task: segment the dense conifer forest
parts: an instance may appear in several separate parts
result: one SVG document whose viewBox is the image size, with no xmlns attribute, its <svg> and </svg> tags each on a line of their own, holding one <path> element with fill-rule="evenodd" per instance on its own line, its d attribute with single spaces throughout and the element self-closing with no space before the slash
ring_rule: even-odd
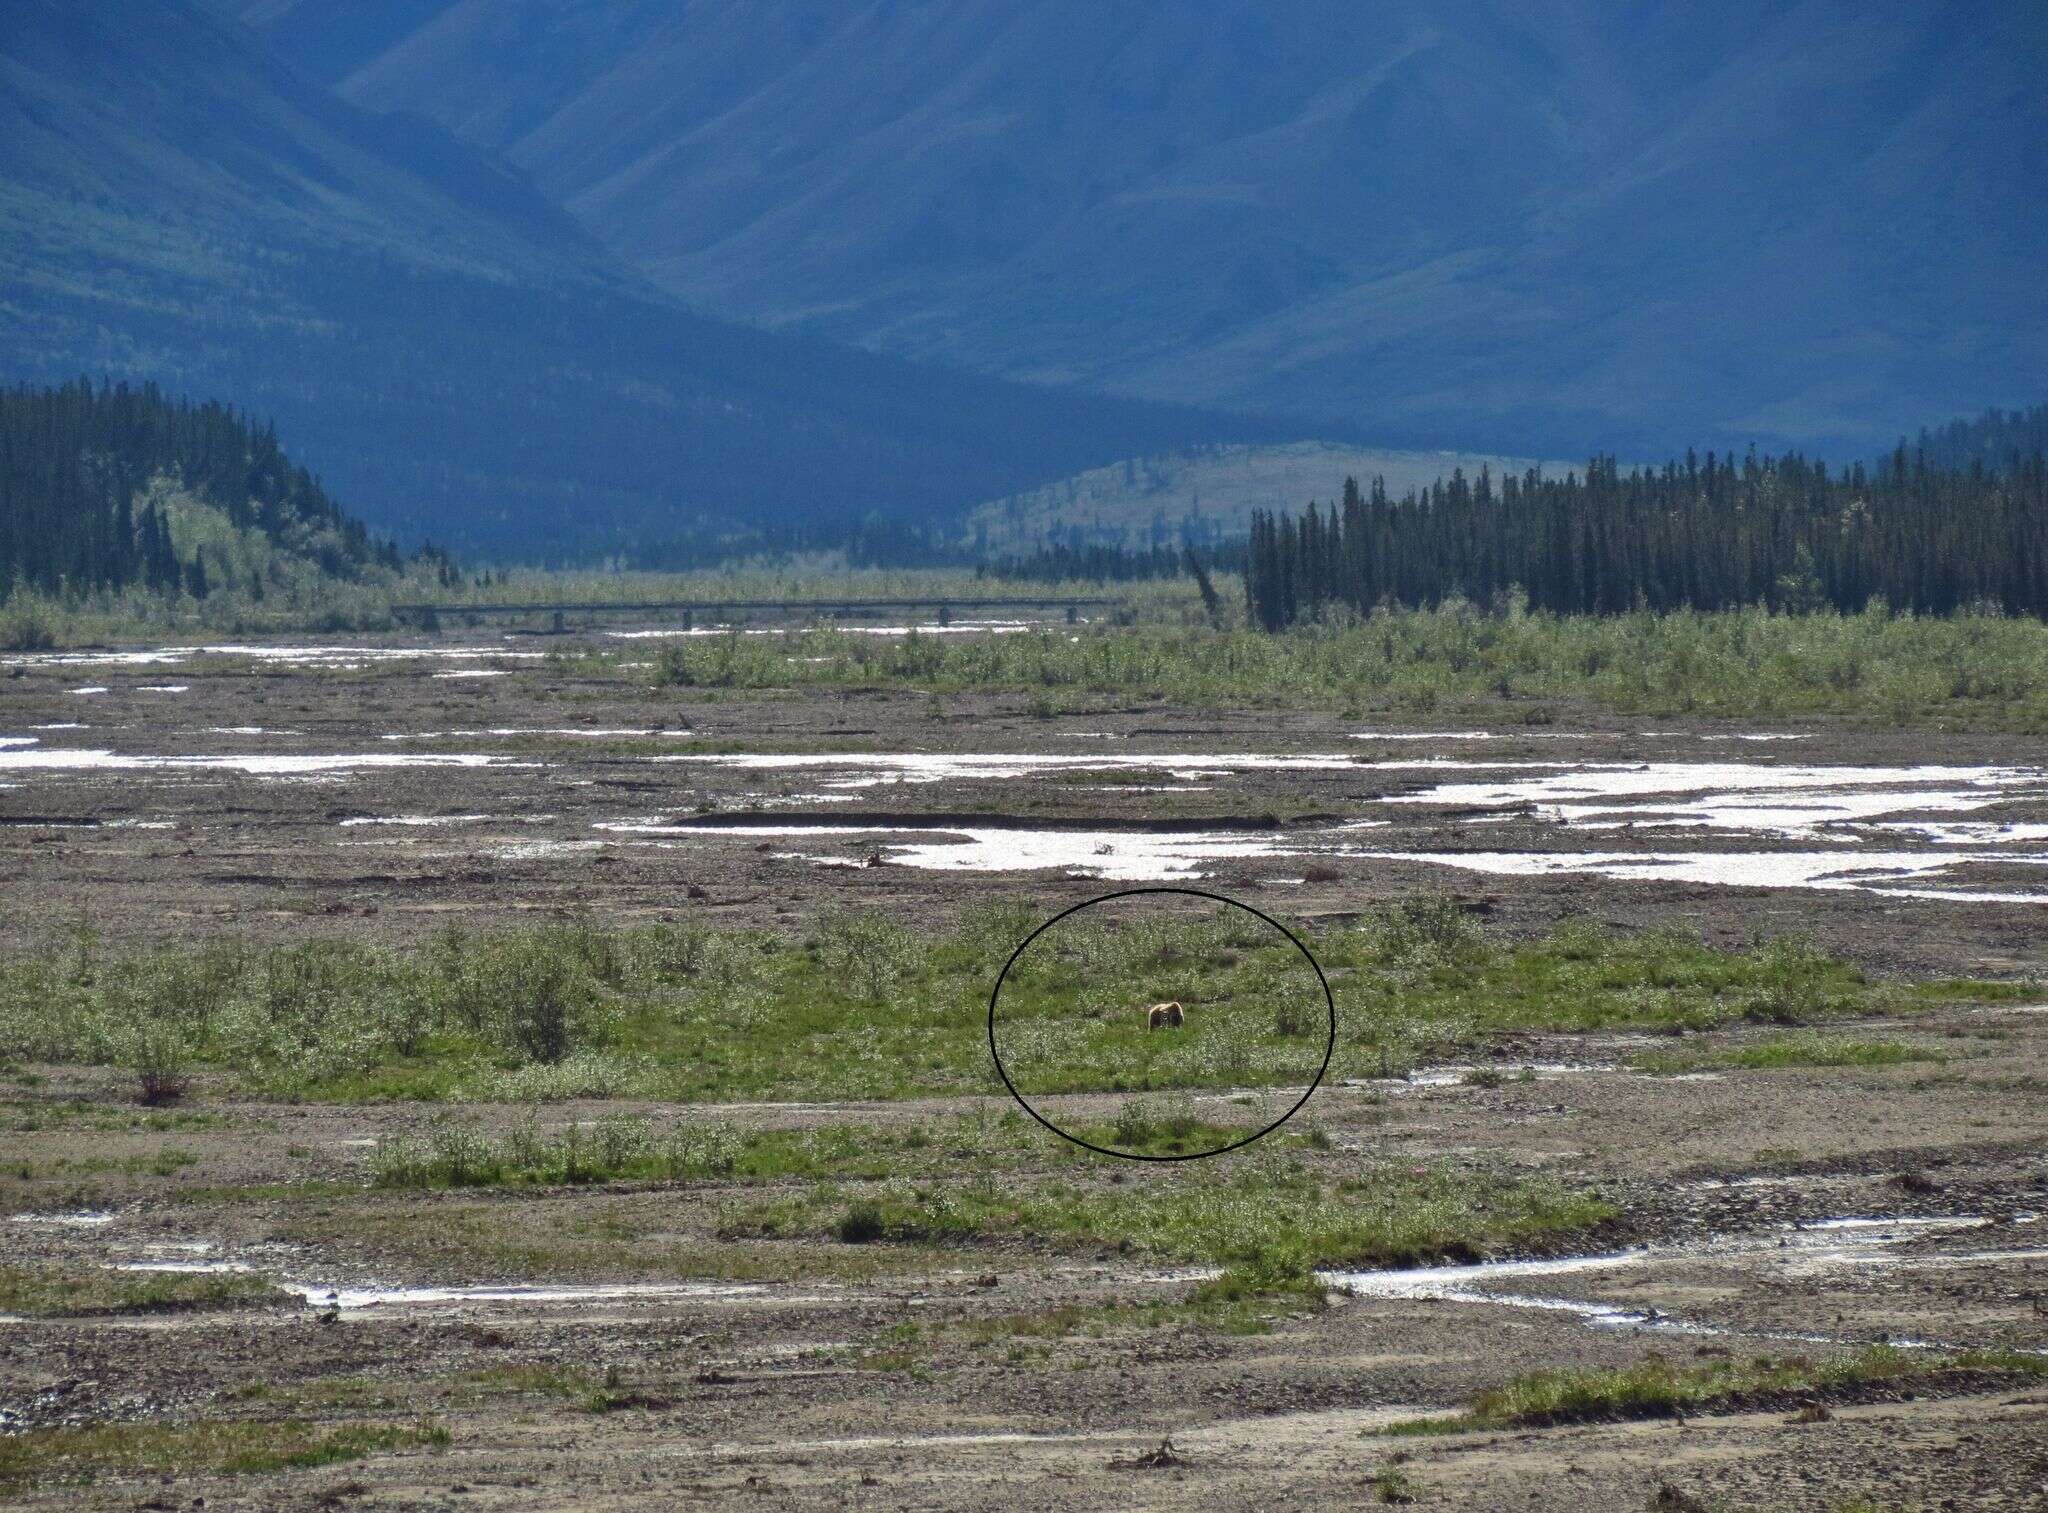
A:
<svg viewBox="0 0 2048 1513">
<path fill-rule="evenodd" d="M 1329 607 L 1431 606 L 1458 594 L 1485 605 L 1522 593 L 1530 607 L 1564 614 L 1757 606 L 1796 611 L 1830 607 L 1854 612 L 1881 598 L 1895 609 L 1940 614 L 1976 607 L 2048 615 L 2048 467 L 2038 452 L 1999 471 L 1940 469 L 1902 446 L 1868 471 L 1860 464 L 1838 471 L 1800 457 L 1705 457 L 1622 473 L 1611 458 L 1595 458 L 1582 475 L 1466 478 L 1462 473 L 1393 501 L 1379 482 L 1364 492 L 1351 480 L 1337 506 L 1255 516 L 1246 575 L 1246 604 L 1252 624 L 1275 630 Z"/>
<path fill-rule="evenodd" d="M 361 523 L 347 516 L 305 469 L 289 462 L 270 426 L 259 427 L 223 404 L 168 400 L 156 387 L 100 386 L 81 381 L 55 388 L 15 387 L 0 392 L 0 597 L 17 586 L 52 593 L 138 587 L 207 597 L 234 568 L 200 541 L 182 544 L 172 516 L 180 510 L 214 509 L 234 531 L 258 533 L 280 552 L 307 558 L 326 575 L 351 579 L 372 565 L 399 566 L 395 547 L 372 540 Z M 261 598 L 261 580 L 242 586 Z"/>
<path fill-rule="evenodd" d="M 1975 420 L 1955 420 L 1941 427 L 1920 432 L 1916 449 L 1929 467 L 1964 471 L 1980 464 L 1986 471 L 2011 472 L 2038 454 L 2048 454 L 2048 403 L 2021 410 L 1991 409 Z"/>
</svg>

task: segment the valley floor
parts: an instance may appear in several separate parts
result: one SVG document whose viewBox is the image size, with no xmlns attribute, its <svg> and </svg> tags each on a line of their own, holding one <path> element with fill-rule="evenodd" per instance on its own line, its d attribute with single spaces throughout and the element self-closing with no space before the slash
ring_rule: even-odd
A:
<svg viewBox="0 0 2048 1513">
<path fill-rule="evenodd" d="M 13 952 L 196 943 L 221 933 L 424 945 L 441 925 L 535 921 L 582 909 L 609 926 L 687 919 L 800 934 L 852 904 L 934 931 L 979 902 L 1021 899 L 1042 918 L 1104 890 L 1174 881 L 1239 897 L 1310 935 L 1417 892 L 1445 891 L 1504 943 L 1584 920 L 1622 935 L 1669 928 L 1732 951 L 1795 930 L 1899 993 L 1825 1025 L 1531 1027 L 1467 1037 L 1453 1062 L 1330 1079 L 1286 1129 L 1232 1157 L 1145 1167 L 1083 1155 L 1019 1116 L 1007 1097 L 590 1099 L 545 1104 L 279 1101 L 208 1065 L 181 1103 L 148 1110 L 117 1067 L 15 1059 L 0 1075 L 0 1503 L 35 1508 L 457 1508 L 742 1506 L 1041 1509 L 1378 1505 L 1568 1509 L 2031 1507 L 2048 1498 L 2048 1004 L 2022 983 L 2044 976 L 2041 749 L 2027 737 L 1591 718 L 1542 728 L 1406 728 L 1321 714 L 1201 713 L 1147 704 L 1041 718 L 1021 698 L 651 691 L 619 652 L 594 665 L 515 637 L 467 656 L 430 655 L 232 653 L 156 664 L 31 661 L 0 687 L 0 943 Z M 1051 1220 L 873 1235 L 848 1226 L 864 1199 L 942 1215 L 1030 1192 L 1053 1202 L 1242 1210 L 1245 1226 L 1282 1226 L 1304 1186 L 1369 1206 L 1375 1185 L 1428 1180 L 1555 1216 L 1424 1268 L 1327 1266 L 1313 1288 L 1219 1288 L 1212 1264 Z M 800 1133 L 830 1171 L 451 1188 L 374 1182 L 398 1141 L 591 1137 L 624 1119 L 751 1140 Z M 1518 1378 L 1584 1372 L 1588 1395 L 1558 1422 L 1477 1417 L 1456 1432 L 1386 1434 L 1389 1426 L 1461 1413 Z M 1683 1402 L 1590 1388 L 1623 1372 L 1731 1387 Z M 1047 1096 L 1062 1124 L 1114 1120 L 1121 1094 Z M 1193 1094 L 1202 1120 L 1242 1122 L 1255 1091 Z M 981 1000 L 960 1005 L 962 1035 L 983 1033 Z"/>
</svg>

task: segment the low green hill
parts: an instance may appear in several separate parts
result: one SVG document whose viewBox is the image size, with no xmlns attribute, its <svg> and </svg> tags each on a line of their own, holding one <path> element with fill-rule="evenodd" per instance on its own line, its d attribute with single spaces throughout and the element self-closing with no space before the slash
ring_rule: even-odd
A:
<svg viewBox="0 0 2048 1513">
<path fill-rule="evenodd" d="M 1048 546 L 1140 548 L 1185 543 L 1200 545 L 1245 537 L 1253 509 L 1301 509 L 1312 501 L 1337 499 L 1348 476 L 1364 481 L 1381 476 L 1395 498 L 1449 476 L 1458 468 L 1475 478 L 1484 466 L 1496 476 L 1540 465 L 1530 459 L 1436 451 L 1386 451 L 1315 442 L 1265 446 L 1224 445 L 1134 459 L 1083 472 L 1035 490 L 984 503 L 970 514 L 967 537 L 989 554 L 1031 553 Z M 1541 463 L 1545 471 L 1563 475 L 1571 464 Z"/>
<path fill-rule="evenodd" d="M 253 604 L 272 596 L 295 598 L 308 579 L 387 583 L 403 569 L 395 547 L 376 540 L 332 499 L 313 476 L 284 455 L 275 433 L 217 403 L 173 402 L 153 387 L 93 386 L 83 381 L 56 388 L 19 387 L 0 392 L 0 598 L 29 595 L 71 599 L 139 592 L 203 601 L 223 592 Z M 430 554 L 427 559 L 440 572 L 446 561 Z"/>
</svg>

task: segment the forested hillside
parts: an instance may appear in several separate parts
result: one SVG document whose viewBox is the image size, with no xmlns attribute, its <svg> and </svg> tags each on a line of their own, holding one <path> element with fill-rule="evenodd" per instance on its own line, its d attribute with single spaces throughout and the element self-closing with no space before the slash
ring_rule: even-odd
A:
<svg viewBox="0 0 2048 1513">
<path fill-rule="evenodd" d="M 261 601 L 280 557 L 298 559 L 330 577 L 355 578 L 370 566 L 399 567 L 398 553 L 388 542 L 373 542 L 362 523 L 347 516 L 307 470 L 286 458 L 271 427 L 259 427 L 220 403 L 170 402 L 154 387 L 94 386 L 81 382 L 54 389 L 21 387 L 0 391 L 0 599 L 19 587 L 50 594 L 143 588 L 206 598 L 216 589 L 238 589 Z M 235 536 L 259 538 L 275 555 L 266 560 L 228 546 Z"/>
<path fill-rule="evenodd" d="M 1611 459 L 1594 459 L 1582 475 L 1453 476 L 1395 501 L 1378 481 L 1367 491 L 1348 481 L 1341 504 L 1254 518 L 1245 583 L 1250 618 L 1270 630 L 1334 606 L 1365 613 L 1381 603 L 1426 607 L 1456 595 L 1488 605 L 1520 593 L 1529 607 L 1566 614 L 1760 605 L 1787 611 L 1829 607 L 1854 612 L 1881 598 L 1895 609 L 1938 614 L 1979 606 L 2048 615 L 2048 466 L 2038 452 L 2003 476 L 1932 469 L 1902 448 L 1877 468 L 1836 471 L 1798 456 L 1696 459 L 1622 473 Z"/>
<path fill-rule="evenodd" d="M 1403 452 L 1312 442 L 1268 446 L 1213 446 L 1124 460 L 978 507 L 969 515 L 963 537 L 984 552 L 1028 555 L 1043 549 L 1150 549 L 1243 540 L 1253 511 L 1280 499 L 1303 500 L 1333 494 L 1346 476 L 1383 477 L 1396 495 L 1428 484 L 1457 467 L 1475 475 L 1483 465 L 1498 474 L 1538 465 L 1538 459 L 1441 452 Z"/>
<path fill-rule="evenodd" d="M 82 374 L 161 383 L 171 392 L 210 395 L 278 421 L 301 458 L 376 528 L 483 557 L 575 561 L 734 522 L 846 521 L 876 511 L 921 520 L 1131 454 L 1275 433 L 1160 406 L 1112 402 L 935 370 L 794 334 L 777 335 L 691 313 L 609 257 L 595 239 L 503 164 L 420 117 L 366 113 L 293 71 L 243 26 L 183 0 L 0 0 L 0 381 L 64 382 Z"/>
</svg>

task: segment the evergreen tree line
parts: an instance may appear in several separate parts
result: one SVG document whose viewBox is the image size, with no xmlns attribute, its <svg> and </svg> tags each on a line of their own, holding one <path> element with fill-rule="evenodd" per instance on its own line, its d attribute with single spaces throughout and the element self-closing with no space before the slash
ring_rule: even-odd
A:
<svg viewBox="0 0 2048 1513">
<path fill-rule="evenodd" d="M 858 516 L 820 516 L 766 521 L 741 528 L 695 520 L 655 536 L 644 536 L 618 553 L 574 554 L 547 565 L 567 567 L 603 564 L 644 571 L 692 571 L 758 561 L 781 561 L 811 553 L 839 552 L 850 567 L 956 567 L 969 565 L 976 559 L 957 539 L 957 530 L 930 522 L 894 519 L 873 512 Z"/>
<path fill-rule="evenodd" d="M 1162 546 L 1144 550 L 1115 546 L 1094 545 L 1078 547 L 1062 544 L 1027 555 L 1019 554 L 984 560 L 977 568 L 977 576 L 1029 581 L 1135 582 L 1180 577 L 1189 571 L 1193 559 L 1190 548 Z M 1242 566 L 1243 548 L 1241 542 L 1203 553 L 1201 560 L 1205 567 L 1233 570 Z"/>
<path fill-rule="evenodd" d="M 361 523 L 345 515 L 309 473 L 287 460 L 271 426 L 258 427 L 226 405 L 168 400 L 154 384 L 135 388 L 78 381 L 58 387 L 19 386 L 0 391 L 0 597 L 20 586 L 51 593 L 137 587 L 165 591 L 182 590 L 202 599 L 219 586 L 224 563 L 208 564 L 202 547 L 181 560 L 168 521 L 148 494 L 151 480 L 168 476 L 194 498 L 219 508 L 237 528 L 260 531 L 283 549 L 310 553 L 324 572 L 352 578 L 368 565 L 398 566 L 396 548 L 371 539 Z"/>
<path fill-rule="evenodd" d="M 2023 410 L 2006 411 L 1992 407 L 1974 421 L 1956 420 L 1933 430 L 1921 429 L 1917 446 L 1929 467 L 1961 471 L 1980 465 L 1989 472 L 2013 472 L 2035 455 L 2048 453 L 2048 403 Z"/>
<path fill-rule="evenodd" d="M 616 558 L 620 566 L 649 571 L 688 571 L 759 560 L 776 561 L 814 552 L 841 552 L 850 568 L 972 568 L 978 577 L 1047 581 L 1079 580 L 1121 582 L 1178 577 L 1186 571 L 1186 552 L 1178 545 L 1143 548 L 1059 543 L 1030 552 L 997 556 L 964 541 L 953 524 L 898 520 L 870 513 L 853 519 L 807 519 L 766 523 L 742 530 L 693 527 L 641 542 Z M 1242 543 L 1204 555 L 1205 560 L 1230 569 L 1241 565 Z"/>
<path fill-rule="evenodd" d="M 2039 454 L 2000 473 L 1935 469 L 1902 447 L 1882 464 L 1836 471 L 1801 456 L 1687 459 L 1622 474 L 1612 458 L 1595 457 L 1584 474 L 1467 479 L 1461 471 L 1395 502 L 1377 478 L 1367 492 L 1348 479 L 1340 504 L 1302 514 L 1255 513 L 1244 580 L 1251 623 L 1275 630 L 1329 606 L 1432 606 L 1454 595 L 1491 604 L 1519 589 L 1531 607 L 1565 614 L 1767 605 L 1783 611 L 1829 607 L 1854 612 L 1881 598 L 1895 608 L 1939 615 L 1981 604 L 2016 613 L 2048 614 L 2048 470 Z"/>
</svg>

